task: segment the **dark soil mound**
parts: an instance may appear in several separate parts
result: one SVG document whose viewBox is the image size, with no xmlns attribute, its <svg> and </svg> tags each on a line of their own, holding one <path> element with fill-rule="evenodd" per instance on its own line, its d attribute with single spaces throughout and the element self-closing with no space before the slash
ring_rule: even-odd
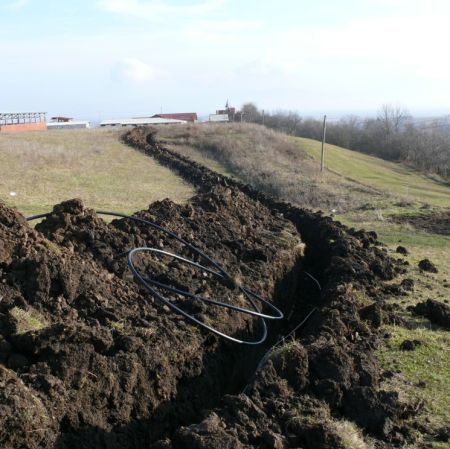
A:
<svg viewBox="0 0 450 449">
<path fill-rule="evenodd" d="M 84 208 L 80 201 L 74 200 L 56 206 L 52 215 L 37 226 L 41 233 L 30 228 L 19 215 L 2 206 L 0 213 L 2 251 L 0 256 L 1 276 L 0 331 L 4 362 L 41 401 L 52 418 L 47 426 L 38 425 L 38 431 L 30 433 L 30 439 L 45 439 L 48 448 L 57 437 L 62 441 L 81 438 L 84 431 L 91 435 L 97 428 L 104 432 L 156 414 L 161 418 L 175 412 L 170 402 L 179 394 L 178 383 L 181 379 L 185 385 L 177 404 L 181 411 L 177 420 L 196 415 L 199 408 L 219 397 L 236 382 L 242 382 L 235 365 L 246 366 L 238 352 L 225 356 L 227 344 L 210 334 L 203 334 L 179 317 L 167 313 L 130 279 L 124 253 L 130 248 L 146 244 L 175 250 L 183 255 L 183 250 L 163 235 L 124 220 L 107 224 L 92 211 Z M 300 239 L 292 224 L 271 214 L 264 206 L 247 200 L 244 194 L 219 189 L 194 199 L 193 205 L 179 206 L 168 201 L 154 204 L 149 211 L 140 212 L 140 216 L 153 219 L 186 236 L 240 275 L 244 283 L 263 295 L 274 298 L 276 286 L 296 267 Z M 155 257 L 146 257 L 139 261 L 141 270 L 203 296 L 231 298 L 232 292 L 191 267 Z M 204 303 L 181 305 L 195 316 L 234 336 L 257 333 L 256 321 L 218 308 L 206 309 Z M 10 443 L 7 435 L 16 435 L 16 428 L 7 426 L 22 409 L 16 406 L 8 421 L 2 423 L 4 447 Z M 245 357 L 256 359 L 257 351 L 248 350 Z M 203 374 L 208 365 L 208 376 Z"/>
<path fill-rule="evenodd" d="M 409 340 L 407 339 L 403 341 L 400 346 L 400 349 L 404 351 L 414 351 L 417 347 L 421 345 L 423 343 L 419 340 Z"/>
<path fill-rule="evenodd" d="M 409 254 L 409 250 L 405 247 L 403 246 L 399 246 L 396 248 L 396 252 L 403 255 L 407 255 Z"/>
<path fill-rule="evenodd" d="M 241 281 L 283 310 L 287 318 L 270 326 L 267 343 L 257 347 L 237 345 L 199 328 L 157 303 L 131 277 L 124 255 L 132 248 L 146 245 L 193 257 L 186 248 L 164 234 L 123 218 L 108 223 L 76 199 L 55 206 L 52 214 L 33 229 L 14 211 L 0 204 L 0 446 L 4 448 L 90 448 L 94 449 L 302 447 L 307 448 L 343 448 L 343 441 L 334 420 L 341 418 L 352 419 L 385 446 L 402 443 L 409 433 L 400 424 L 401 412 L 396 395 L 378 389 L 379 371 L 373 352 L 378 340 L 375 323 L 362 320 L 356 290 L 375 287 L 384 279 L 392 279 L 400 269 L 377 244 L 375 233 L 350 230 L 326 217 L 275 201 L 160 148 L 141 130 L 135 130 L 133 142 L 201 187 L 201 193 L 183 207 L 163 200 L 136 214 L 171 229 L 212 256 Z M 147 275 L 196 294 L 245 306 L 238 292 L 211 279 L 207 273 L 172 259 L 147 254 L 137 261 L 138 268 Z M 233 336 L 254 338 L 260 330 L 257 319 L 174 296 L 170 299 L 201 320 Z M 291 332 L 315 306 L 316 312 L 286 342 L 267 352 L 275 341 Z"/>
<path fill-rule="evenodd" d="M 420 270 L 434 273 L 438 273 L 438 270 L 434 264 L 428 259 L 424 259 L 420 261 L 419 261 L 418 265 L 420 269 Z"/>
<path fill-rule="evenodd" d="M 435 300 L 427 299 L 429 300 L 417 304 L 413 309 L 416 314 L 424 316 L 432 322 L 448 329 L 450 329 L 450 306 L 441 302 Z"/>
</svg>

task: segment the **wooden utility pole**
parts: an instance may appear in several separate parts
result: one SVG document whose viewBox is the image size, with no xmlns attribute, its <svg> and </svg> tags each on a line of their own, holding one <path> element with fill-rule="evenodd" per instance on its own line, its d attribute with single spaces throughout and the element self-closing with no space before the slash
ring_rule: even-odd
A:
<svg viewBox="0 0 450 449">
<path fill-rule="evenodd" d="M 322 147 L 321 145 L 321 172 L 323 172 L 324 168 L 324 147 L 326 136 L 326 115 L 324 115 L 323 124 Z"/>
</svg>

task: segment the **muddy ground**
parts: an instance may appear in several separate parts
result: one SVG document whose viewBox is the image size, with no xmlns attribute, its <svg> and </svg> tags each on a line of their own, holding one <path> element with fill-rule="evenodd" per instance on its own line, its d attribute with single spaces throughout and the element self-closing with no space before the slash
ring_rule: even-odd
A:
<svg viewBox="0 0 450 449">
<path fill-rule="evenodd" d="M 403 268 L 390 259 L 374 233 L 349 229 L 327 217 L 274 200 L 160 147 L 147 129 L 137 129 L 128 134 L 125 141 L 180 173 L 197 187 L 199 192 L 187 205 L 177 205 L 165 199 L 136 214 L 167 227 L 211 255 L 240 280 L 283 310 L 286 318 L 269 326 L 269 339 L 258 348 L 235 344 L 197 327 L 156 301 L 132 279 L 125 256 L 131 248 L 147 245 L 191 256 L 190 252 L 164 234 L 122 218 L 108 223 L 76 199 L 55 206 L 52 214 L 33 229 L 19 213 L 0 204 L 0 447 L 5 448 L 169 449 L 222 448 L 344 448 L 344 439 L 335 422 L 342 419 L 353 421 L 381 447 L 396 447 L 413 440 L 411 430 L 402 422 L 415 407 L 400 403 L 396 394 L 379 390 L 380 371 L 373 353 L 379 342 L 378 330 L 383 316 L 379 293 L 384 281 L 393 279 Z M 218 298 L 243 306 L 247 305 L 237 289 L 220 284 L 206 273 L 170 259 L 147 255 L 138 260 L 139 269 L 156 279 L 207 297 Z M 260 331 L 258 320 L 174 296 L 171 300 L 204 322 L 239 338 L 256 338 Z M 288 334 L 315 308 L 315 312 L 286 342 L 267 352 L 280 337 Z M 362 291 L 373 297 L 370 303 L 360 301 Z"/>
<path fill-rule="evenodd" d="M 448 212 L 444 212 L 431 214 L 403 215 L 399 215 L 391 217 L 392 220 L 397 223 L 406 223 L 410 224 L 416 228 L 416 229 L 425 230 L 426 232 L 444 235 L 450 235 L 450 211 Z"/>
</svg>

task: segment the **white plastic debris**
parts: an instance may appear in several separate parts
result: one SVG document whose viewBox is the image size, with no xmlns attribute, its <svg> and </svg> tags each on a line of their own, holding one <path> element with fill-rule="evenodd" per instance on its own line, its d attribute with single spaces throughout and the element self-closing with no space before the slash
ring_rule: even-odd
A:
<svg viewBox="0 0 450 449">
<path fill-rule="evenodd" d="M 10 196 L 16 196 L 17 194 L 17 193 L 12 191 L 11 193 L 10 191 Z"/>
</svg>

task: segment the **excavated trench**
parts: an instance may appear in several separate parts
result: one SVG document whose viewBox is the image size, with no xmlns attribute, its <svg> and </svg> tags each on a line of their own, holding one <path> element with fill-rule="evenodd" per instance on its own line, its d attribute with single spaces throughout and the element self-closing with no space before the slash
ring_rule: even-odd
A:
<svg viewBox="0 0 450 449">
<path fill-rule="evenodd" d="M 223 177 L 159 145 L 149 130 L 139 128 L 125 135 L 126 142 L 150 155 L 196 185 L 200 193 L 186 205 L 177 205 L 165 199 L 136 214 L 172 230 L 220 262 L 241 281 L 284 311 L 286 319 L 269 323 L 269 338 L 257 348 L 236 344 L 198 328 L 154 300 L 131 278 L 124 253 L 137 246 L 151 246 L 190 256 L 187 250 L 160 232 L 123 219 L 106 222 L 76 199 L 55 206 L 51 215 L 32 229 L 17 212 L 0 204 L 0 447 L 5 448 L 212 449 L 217 448 L 340 448 L 344 444 L 333 423 L 342 418 L 354 421 L 384 447 L 398 446 L 411 439 L 410 431 L 401 423 L 407 409 L 394 394 L 379 390 L 379 369 L 373 354 L 378 339 L 379 307 L 357 302 L 357 291 L 375 289 L 383 280 L 392 279 L 400 269 L 380 246 L 374 233 L 348 229 L 326 217 L 267 197 L 249 187 Z M 244 305 L 238 291 L 215 282 L 205 273 L 182 264 L 151 255 L 139 258 L 139 269 L 160 280 L 207 297 L 218 297 Z M 257 319 L 175 297 L 171 300 L 201 320 L 239 338 L 252 338 L 260 332 Z M 279 339 L 292 331 L 314 307 L 318 310 L 283 344 L 267 352 Z"/>
<path fill-rule="evenodd" d="M 279 322 L 275 321 L 269 324 L 269 337 L 264 343 L 255 347 L 235 344 L 205 333 L 203 344 L 207 349 L 195 363 L 194 369 L 200 371 L 199 375 L 189 375 L 178 380 L 171 400 L 164 400 L 153 410 L 148 418 L 133 421 L 124 426 L 117 427 L 105 433 L 85 426 L 81 432 L 68 428 L 58 444 L 69 447 L 93 439 L 99 440 L 100 447 L 107 440 L 108 447 L 144 447 L 173 434 L 179 427 L 201 420 L 205 410 L 213 409 L 220 405 L 221 399 L 226 395 L 239 394 L 251 380 L 262 357 L 279 337 L 288 333 L 297 323 L 298 317 L 304 316 L 318 300 L 318 287 L 304 272 L 305 259 L 301 253 L 303 246 L 294 228 L 288 228 L 285 220 L 279 218 L 275 220 L 282 223 L 280 242 L 283 240 L 281 255 L 274 255 L 276 268 L 271 274 L 272 280 L 264 287 L 264 292 L 270 294 L 270 301 L 285 312 L 290 318 Z M 242 259 L 249 263 L 263 262 L 269 258 L 261 248 L 246 249 Z M 56 219 L 57 224 L 46 223 L 36 226 L 53 241 L 58 241 L 54 234 L 60 230 L 60 221 Z M 240 333 L 238 328 L 236 334 L 245 338 L 254 338 L 261 330 L 254 319 L 249 324 L 251 332 Z M 96 257 L 105 268 L 123 274 L 121 269 L 113 268 L 108 264 L 108 257 Z M 125 226 L 127 234 L 134 234 L 136 229 Z M 227 195 L 222 187 L 212 194 Z M 77 249 L 83 238 L 71 241 Z M 272 231 L 270 240 L 279 238 L 276 231 Z M 123 440 L 122 435 L 126 435 L 127 443 Z M 198 329 L 194 328 L 190 331 L 196 333 Z M 209 200 L 212 195 L 204 195 Z M 169 206 L 166 202 L 166 206 L 173 209 L 174 205 Z M 124 226 L 123 220 L 118 227 Z M 217 284 L 212 288 L 221 288 Z M 128 446 L 130 439 L 134 442 Z M 192 362 L 187 360 L 188 365 Z"/>
<path fill-rule="evenodd" d="M 108 430 L 87 426 L 78 429 L 66 428 L 56 443 L 56 447 L 84 447 L 87 441 L 96 442 L 90 447 L 123 448 L 147 448 L 159 441 L 170 438 L 180 427 L 202 421 L 207 410 L 212 410 L 220 406 L 223 398 L 229 395 L 238 395 L 253 381 L 259 363 L 267 351 L 281 335 L 287 334 L 297 323 L 291 319 L 269 326 L 269 337 L 264 343 L 256 347 L 237 345 L 222 340 L 216 343 L 214 350 L 203 355 L 198 362 L 200 375 L 182 378 L 177 382 L 175 395 L 152 410 L 150 416 L 143 419 L 133 420 L 125 425 Z M 312 294 L 306 301 L 305 290 L 309 288 L 310 281 L 302 276 L 305 280 L 305 289 L 301 289 L 302 281 L 299 285 L 298 277 L 302 270 L 302 262 L 298 261 L 290 272 L 276 284 L 273 296 L 273 302 L 282 308 L 292 305 L 288 300 L 299 293 L 300 288 L 307 307 L 302 302 L 297 305 L 296 310 L 292 310 L 296 317 L 304 315 L 315 301 L 317 287 L 311 288 Z M 208 345 L 208 337 L 203 344 Z"/>
</svg>

